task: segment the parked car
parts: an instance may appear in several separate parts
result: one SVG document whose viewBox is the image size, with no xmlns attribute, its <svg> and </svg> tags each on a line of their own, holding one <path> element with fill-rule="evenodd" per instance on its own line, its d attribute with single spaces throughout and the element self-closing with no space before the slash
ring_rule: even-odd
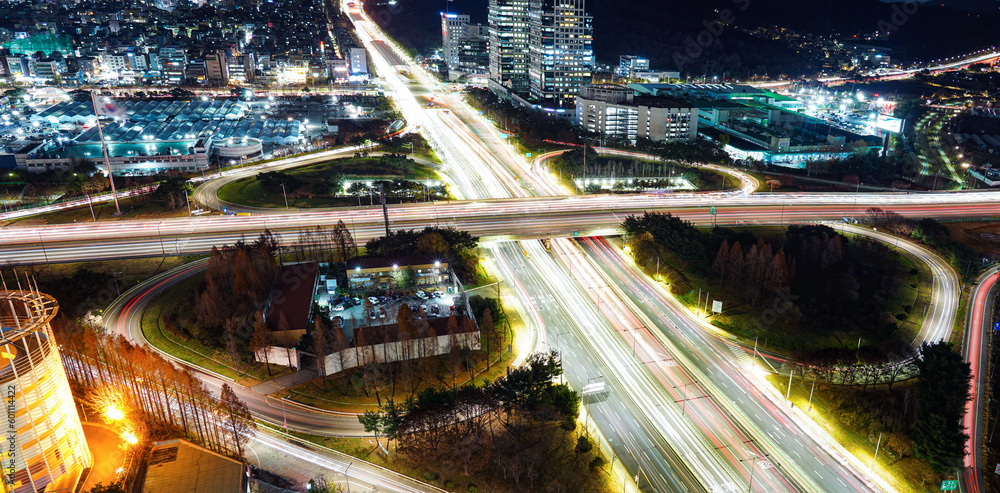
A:
<svg viewBox="0 0 1000 493">
<path fill-rule="evenodd" d="M 343 311 L 345 308 L 346 307 L 342 304 L 338 304 L 333 307 L 333 311 Z"/>
<path fill-rule="evenodd" d="M 444 294 L 440 291 L 435 291 L 430 295 L 434 298 L 441 298 L 443 295 Z"/>
<path fill-rule="evenodd" d="M 361 305 L 362 303 L 362 299 L 358 297 L 356 297 L 352 298 L 352 300 L 355 305 Z"/>
<path fill-rule="evenodd" d="M 420 308 L 424 313 L 428 313 L 428 308 L 426 304 L 422 304 L 420 307 Z"/>
<path fill-rule="evenodd" d="M 378 299 L 379 302 L 383 304 L 388 302 L 388 298 L 385 296 L 380 296 Z"/>
<path fill-rule="evenodd" d="M 428 299 L 428 298 L 427 294 L 423 291 L 422 290 L 418 290 L 415 294 L 417 297 L 423 300 Z"/>
<path fill-rule="evenodd" d="M 440 312 L 440 306 L 438 305 L 431 305 L 430 308 L 430 312 L 433 314 L 439 314 Z"/>
<path fill-rule="evenodd" d="M 379 304 L 379 300 L 377 297 L 371 296 L 372 297 L 368 297 L 368 301 L 375 305 Z"/>
</svg>

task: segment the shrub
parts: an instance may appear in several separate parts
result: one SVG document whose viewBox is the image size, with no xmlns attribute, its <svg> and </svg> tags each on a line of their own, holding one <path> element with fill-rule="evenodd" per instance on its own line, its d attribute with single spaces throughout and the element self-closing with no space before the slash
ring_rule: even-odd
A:
<svg viewBox="0 0 1000 493">
<path fill-rule="evenodd" d="M 562 422 L 560 426 L 564 430 L 568 432 L 576 429 L 577 424 L 576 420 L 572 417 L 566 417 Z"/>
<path fill-rule="evenodd" d="M 470 484 L 468 487 L 468 492 L 471 493 L 476 493 L 478 492 L 478 488 L 476 485 Z"/>
<path fill-rule="evenodd" d="M 606 463 L 604 459 L 600 456 L 596 456 L 590 461 L 589 465 L 589 469 L 592 471 L 602 468 Z"/>
<path fill-rule="evenodd" d="M 423 473 L 423 478 L 428 481 L 434 481 L 438 479 L 438 474 L 430 471 Z"/>
<path fill-rule="evenodd" d="M 447 489 L 451 489 L 455 487 L 455 483 L 453 481 L 449 480 L 445 480 L 444 485 L 445 488 Z"/>
<path fill-rule="evenodd" d="M 590 441 L 587 437 L 582 436 L 578 438 L 576 449 L 577 453 L 585 453 L 590 451 L 594 447 Z"/>
</svg>

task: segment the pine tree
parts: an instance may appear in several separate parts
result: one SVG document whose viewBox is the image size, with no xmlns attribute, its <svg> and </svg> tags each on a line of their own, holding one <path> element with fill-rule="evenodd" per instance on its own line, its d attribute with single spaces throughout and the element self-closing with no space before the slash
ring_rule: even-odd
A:
<svg viewBox="0 0 1000 493">
<path fill-rule="evenodd" d="M 243 446 L 253 434 L 257 427 L 246 404 L 240 400 L 231 387 L 227 384 L 223 384 L 219 403 L 219 407 L 231 440 L 240 459 L 244 458 Z"/>
<path fill-rule="evenodd" d="M 263 356 L 269 378 L 271 374 L 269 359 L 269 353 L 268 348 L 274 345 L 274 338 L 262 315 L 259 312 L 255 317 L 254 329 L 249 342 L 249 349 L 255 355 L 262 354 Z"/>
<path fill-rule="evenodd" d="M 732 245 L 729 253 L 728 274 L 729 272 L 728 279 L 732 285 L 734 285 L 743 280 L 745 260 L 741 244 L 737 242 Z"/>
<path fill-rule="evenodd" d="M 717 254 L 712 266 L 715 271 L 721 280 L 726 280 L 727 269 L 729 262 L 730 248 L 728 240 L 724 239 L 718 250 Z"/>
<path fill-rule="evenodd" d="M 964 466 L 965 445 L 969 435 L 964 434 L 962 419 L 964 415 L 966 402 L 971 398 L 970 391 L 971 368 L 955 350 L 950 343 L 939 342 L 932 344 L 924 343 L 921 348 L 919 361 L 918 400 L 913 435 L 913 450 L 916 457 L 926 460 L 937 473 L 945 473 L 960 469 Z"/>
<path fill-rule="evenodd" d="M 314 316 L 314 327 L 312 337 L 312 351 L 316 359 L 317 368 L 317 372 L 321 375 L 323 380 L 324 390 L 326 389 L 326 376 L 325 359 L 328 349 L 328 345 L 325 330 L 320 320 L 319 315 Z"/>
</svg>

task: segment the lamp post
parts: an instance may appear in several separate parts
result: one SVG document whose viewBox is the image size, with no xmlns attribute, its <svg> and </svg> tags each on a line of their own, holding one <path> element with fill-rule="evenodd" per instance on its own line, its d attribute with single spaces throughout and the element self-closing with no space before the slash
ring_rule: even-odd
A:
<svg viewBox="0 0 1000 493">
<path fill-rule="evenodd" d="M 758 454 L 754 452 L 750 451 L 750 453 L 754 455 L 751 459 L 741 459 L 740 462 L 744 462 L 747 460 L 751 460 L 752 464 L 751 465 L 750 475 L 747 492 L 749 493 L 752 489 L 752 483 L 754 475 L 755 462 L 759 459 L 765 457 L 769 456 L 769 454 Z"/>
<path fill-rule="evenodd" d="M 165 249 L 160 228 L 162 223 L 158 223 L 157 225 L 157 229 L 159 241 L 161 246 L 161 255 L 165 255 Z"/>
<path fill-rule="evenodd" d="M 635 478 L 637 489 L 639 489 L 639 483 L 641 475 L 642 459 L 642 453 L 653 449 L 657 449 L 659 447 L 655 445 L 654 446 L 640 449 L 637 455 L 638 461 L 638 469 L 637 474 Z"/>
<path fill-rule="evenodd" d="M 284 198 L 285 208 L 288 209 L 287 194 L 286 190 L 285 185 L 286 184 L 282 183 L 280 185 L 282 189 Z"/>
</svg>

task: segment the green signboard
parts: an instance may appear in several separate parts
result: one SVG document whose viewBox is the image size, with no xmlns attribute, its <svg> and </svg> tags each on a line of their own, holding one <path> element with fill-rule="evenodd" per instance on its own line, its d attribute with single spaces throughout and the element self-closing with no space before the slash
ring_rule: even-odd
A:
<svg viewBox="0 0 1000 493">
<path fill-rule="evenodd" d="M 711 207 L 710 208 L 710 214 L 712 215 L 716 215 L 716 210 L 714 206 L 713 206 Z"/>
<path fill-rule="evenodd" d="M 576 230 L 573 234 L 574 237 L 578 237 L 579 236 L 579 232 L 577 231 Z"/>
<path fill-rule="evenodd" d="M 946 480 L 942 482 L 941 489 L 943 491 L 957 490 L 958 486 L 958 480 Z"/>
</svg>

